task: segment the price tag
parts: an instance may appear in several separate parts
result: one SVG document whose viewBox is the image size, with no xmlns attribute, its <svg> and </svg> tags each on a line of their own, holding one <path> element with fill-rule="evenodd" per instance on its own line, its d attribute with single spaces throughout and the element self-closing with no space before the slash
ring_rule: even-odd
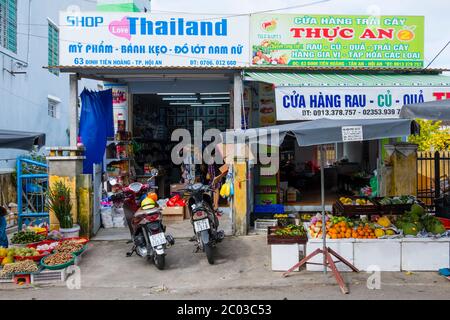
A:
<svg viewBox="0 0 450 320">
<path fill-rule="evenodd" d="M 344 142 L 359 141 L 363 141 L 363 131 L 362 126 L 344 126 L 340 129 L 342 129 L 342 141 Z"/>
</svg>

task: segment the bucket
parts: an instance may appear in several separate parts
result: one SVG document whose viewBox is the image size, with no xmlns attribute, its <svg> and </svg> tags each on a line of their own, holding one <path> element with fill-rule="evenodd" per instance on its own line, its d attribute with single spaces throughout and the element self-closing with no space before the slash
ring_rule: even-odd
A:
<svg viewBox="0 0 450 320">
<path fill-rule="evenodd" d="M 60 228 L 59 231 L 62 234 L 63 238 L 70 238 L 79 237 L 80 226 L 76 224 L 74 224 L 73 228 Z"/>
</svg>

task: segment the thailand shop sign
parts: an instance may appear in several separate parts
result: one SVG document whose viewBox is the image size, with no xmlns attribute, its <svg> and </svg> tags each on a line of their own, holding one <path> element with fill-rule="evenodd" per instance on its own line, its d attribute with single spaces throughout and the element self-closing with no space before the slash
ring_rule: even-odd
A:
<svg viewBox="0 0 450 320">
<path fill-rule="evenodd" d="M 222 16 L 156 14 L 142 13 L 104 13 L 94 12 L 77 14 L 62 12 L 60 16 L 60 64 L 64 66 L 97 67 L 166 67 L 173 66 L 196 67 L 234 67 L 247 66 L 249 61 L 249 17 L 245 16 L 226 17 Z"/>
<path fill-rule="evenodd" d="M 367 119 L 398 118 L 400 113 L 401 107 L 406 104 L 411 104 L 444 99 L 449 91 L 449 87 L 346 87 L 342 88 L 338 87 L 332 87 L 328 88 L 320 87 L 309 88 L 301 87 L 277 87 L 275 90 L 277 120 L 281 121 L 292 120 L 312 120 L 321 118 L 340 119 Z"/>
<path fill-rule="evenodd" d="M 251 64 L 257 66 L 277 66 L 281 65 L 298 66 L 337 67 L 400 67 L 419 68 L 423 67 L 424 49 L 424 16 L 364 16 L 277 14 L 262 14 L 251 16 L 251 37 L 252 59 Z"/>
</svg>

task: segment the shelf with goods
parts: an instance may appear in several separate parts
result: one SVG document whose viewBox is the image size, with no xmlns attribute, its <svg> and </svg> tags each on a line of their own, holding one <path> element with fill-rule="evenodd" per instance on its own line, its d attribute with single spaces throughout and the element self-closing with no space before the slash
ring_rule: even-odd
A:
<svg viewBox="0 0 450 320">
<path fill-rule="evenodd" d="M 255 199 L 255 206 L 268 205 L 276 205 L 282 203 L 282 198 L 280 195 L 280 174 L 278 170 L 276 173 L 267 172 L 263 172 L 270 166 L 260 165 L 256 166 L 254 195 Z M 278 147 L 268 146 L 263 145 L 259 147 L 261 152 L 265 154 L 270 153 L 278 153 L 279 149 Z"/>
<path fill-rule="evenodd" d="M 132 161 L 133 163 L 133 143 L 131 139 L 131 132 L 117 132 L 114 140 L 111 139 L 107 141 L 107 146 L 105 156 L 105 163 L 107 176 L 108 178 L 112 177 L 116 178 L 119 185 L 126 185 L 130 183 L 134 175 Z"/>
</svg>

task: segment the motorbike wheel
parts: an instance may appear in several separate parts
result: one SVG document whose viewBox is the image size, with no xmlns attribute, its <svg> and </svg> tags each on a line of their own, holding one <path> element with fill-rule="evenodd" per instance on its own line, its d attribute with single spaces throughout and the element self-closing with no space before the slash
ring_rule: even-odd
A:
<svg viewBox="0 0 450 320">
<path fill-rule="evenodd" d="M 203 246 L 204 250 L 205 253 L 209 264 L 214 264 L 213 249 L 213 247 L 209 243 Z"/>
<path fill-rule="evenodd" d="M 163 255 L 155 255 L 154 258 L 154 262 L 156 266 L 159 270 L 163 270 L 165 267 L 165 256 Z"/>
</svg>

